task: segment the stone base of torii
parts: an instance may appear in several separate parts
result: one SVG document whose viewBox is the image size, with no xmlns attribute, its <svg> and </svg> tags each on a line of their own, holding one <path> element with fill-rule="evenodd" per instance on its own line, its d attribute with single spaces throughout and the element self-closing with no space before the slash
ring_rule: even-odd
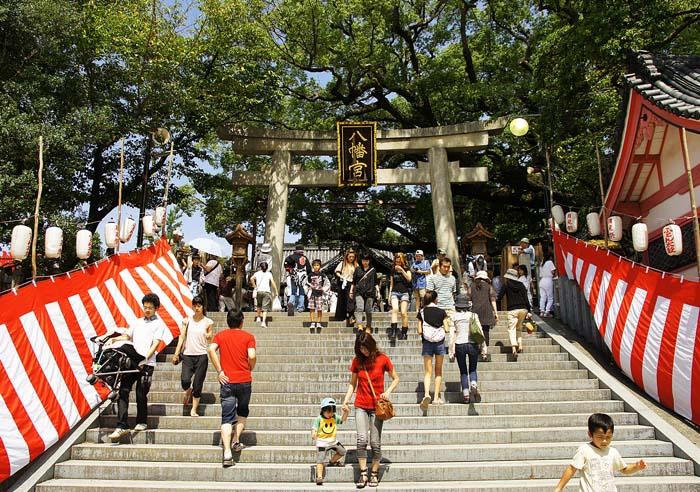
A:
<svg viewBox="0 0 700 492">
<path fill-rule="evenodd" d="M 507 123 L 507 117 L 491 121 L 473 122 L 430 128 L 391 130 L 378 130 L 377 135 L 377 147 L 379 159 L 388 154 L 427 154 L 427 162 L 419 162 L 416 169 L 377 169 L 377 184 L 386 186 L 430 184 L 437 246 L 446 250 L 456 272 L 460 273 L 457 233 L 451 188 L 451 183 L 472 183 L 488 181 L 487 167 L 460 168 L 458 162 L 448 162 L 448 152 L 470 152 L 488 147 L 490 135 L 500 133 Z M 285 229 L 289 187 L 306 187 L 329 188 L 338 187 L 338 170 L 304 170 L 291 165 L 292 155 L 337 156 L 337 132 L 278 130 L 225 126 L 218 130 L 219 138 L 232 141 L 232 149 L 240 155 L 272 155 L 271 164 L 259 172 L 247 171 L 234 173 L 233 186 L 249 186 L 268 187 L 269 191 L 264 240 L 272 245 L 272 273 L 276 280 L 281 278 Z"/>
</svg>

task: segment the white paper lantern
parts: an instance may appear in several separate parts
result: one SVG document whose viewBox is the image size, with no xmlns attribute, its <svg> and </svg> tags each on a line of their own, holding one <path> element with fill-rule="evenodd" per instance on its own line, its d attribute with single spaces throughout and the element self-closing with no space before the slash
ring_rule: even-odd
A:
<svg viewBox="0 0 700 492">
<path fill-rule="evenodd" d="M 591 236 L 599 236 L 601 233 L 600 221 L 600 217 L 598 213 L 594 212 L 587 214 L 586 218 L 588 230 Z"/>
<path fill-rule="evenodd" d="M 577 212 L 567 212 L 566 215 L 566 228 L 567 232 L 571 233 L 575 233 L 578 228 L 578 216 Z"/>
<path fill-rule="evenodd" d="M 63 232 L 61 228 L 57 227 L 48 227 L 45 233 L 45 256 L 48 258 L 60 258 L 63 244 Z"/>
<path fill-rule="evenodd" d="M 683 253 L 682 234 L 681 228 L 675 224 L 667 224 L 662 230 L 662 236 L 666 252 L 670 256 L 677 256 Z"/>
<path fill-rule="evenodd" d="M 529 125 L 527 121 L 523 118 L 515 118 L 510 122 L 509 127 L 511 133 L 515 136 L 519 137 L 525 135 L 529 129 Z"/>
<path fill-rule="evenodd" d="M 105 243 L 108 248 L 115 248 L 117 244 L 118 240 L 117 225 L 115 222 L 109 222 L 105 224 Z"/>
<path fill-rule="evenodd" d="M 160 206 L 162 207 L 157 207 L 155 211 L 154 218 L 155 224 L 159 227 L 163 225 L 165 218 L 165 214 L 166 212 L 165 207 Z"/>
<path fill-rule="evenodd" d="M 633 246 L 636 252 L 645 252 L 648 248 L 648 229 L 646 224 L 642 223 L 637 223 L 632 226 L 632 232 Z"/>
<path fill-rule="evenodd" d="M 12 229 L 11 244 L 11 255 L 14 260 L 24 260 L 29 254 L 32 235 L 32 229 L 24 225 L 17 225 Z"/>
<path fill-rule="evenodd" d="M 126 217 L 128 218 L 124 219 L 121 225 L 120 238 L 120 242 L 124 243 L 128 242 L 131 238 L 135 229 L 136 225 L 135 221 L 130 217 Z"/>
<path fill-rule="evenodd" d="M 565 214 L 562 207 L 559 205 L 554 205 L 551 209 L 552 215 L 554 219 L 557 224 L 561 224 L 565 222 Z"/>
<path fill-rule="evenodd" d="M 86 229 L 82 229 L 77 232 L 76 237 L 76 254 L 79 259 L 86 259 L 90 257 L 92 252 L 92 232 Z"/>
<path fill-rule="evenodd" d="M 607 223 L 608 231 L 608 236 L 610 240 L 615 241 L 620 241 L 623 235 L 622 224 L 622 218 L 618 216 L 613 216 L 608 218 L 608 225 Z"/>
<path fill-rule="evenodd" d="M 150 237 L 154 236 L 154 220 L 152 215 L 144 215 L 142 219 L 142 226 L 144 235 Z"/>
</svg>

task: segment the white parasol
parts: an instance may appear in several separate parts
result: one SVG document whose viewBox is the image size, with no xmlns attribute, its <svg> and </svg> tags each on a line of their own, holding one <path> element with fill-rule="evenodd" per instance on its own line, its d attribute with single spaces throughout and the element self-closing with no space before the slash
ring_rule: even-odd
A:
<svg viewBox="0 0 700 492">
<path fill-rule="evenodd" d="M 220 257 L 224 256 L 223 252 L 219 244 L 212 239 L 203 237 L 192 240 L 188 243 L 191 247 L 203 252 Z"/>
</svg>

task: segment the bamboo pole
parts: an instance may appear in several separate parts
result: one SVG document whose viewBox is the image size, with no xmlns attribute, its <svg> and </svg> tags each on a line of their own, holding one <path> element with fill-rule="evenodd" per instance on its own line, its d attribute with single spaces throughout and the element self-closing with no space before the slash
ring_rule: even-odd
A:
<svg viewBox="0 0 700 492">
<path fill-rule="evenodd" d="M 547 167 L 548 187 L 549 195 L 550 217 L 552 217 L 551 209 L 554 205 L 553 196 L 552 180 L 551 175 L 551 148 L 549 144 L 547 144 L 545 150 L 545 155 Z"/>
<path fill-rule="evenodd" d="M 597 141 L 596 140 L 595 147 L 598 169 L 599 185 L 600 189 L 603 219 L 604 241 L 605 249 L 608 249 L 608 241 L 609 235 L 608 235 L 607 212 L 605 206 L 605 194 L 603 182 L 602 170 L 602 166 L 599 148 Z"/>
<path fill-rule="evenodd" d="M 165 209 L 165 215 L 163 221 L 161 236 L 166 236 L 167 212 L 169 189 L 171 179 L 173 162 L 174 156 L 174 143 L 171 139 L 170 146 L 169 156 L 168 163 L 168 170 L 164 195 L 163 205 Z"/>
<path fill-rule="evenodd" d="M 35 208 L 34 223 L 32 242 L 32 278 L 35 282 L 37 274 L 36 253 L 39 218 L 40 203 L 43 189 L 43 169 L 44 165 L 43 160 L 43 136 L 39 136 L 39 159 L 38 182 L 38 188 Z"/>
<path fill-rule="evenodd" d="M 684 127 L 680 129 L 684 164 L 686 171 L 689 189 L 689 193 L 694 226 L 694 235 L 696 255 L 696 262 L 698 277 L 700 279 L 700 225 L 698 219 L 697 206 L 695 196 L 694 186 L 687 142 L 687 133 Z"/>
<path fill-rule="evenodd" d="M 119 181 L 118 188 L 118 196 L 117 219 L 117 242 L 115 248 L 115 252 L 119 252 L 121 240 L 121 227 L 122 205 L 123 176 L 124 164 L 124 139 L 122 136 L 121 140 L 120 163 Z"/>
</svg>

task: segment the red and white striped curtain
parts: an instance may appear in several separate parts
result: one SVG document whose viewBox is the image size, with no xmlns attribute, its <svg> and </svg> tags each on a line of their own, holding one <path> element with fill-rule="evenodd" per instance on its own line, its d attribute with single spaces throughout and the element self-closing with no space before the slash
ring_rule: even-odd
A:
<svg viewBox="0 0 700 492">
<path fill-rule="evenodd" d="M 645 265 L 636 264 L 613 253 L 587 244 L 562 232 L 553 231 L 558 273 L 578 282 L 587 301 L 598 329 L 620 369 L 650 396 L 668 408 L 700 425 L 700 343 L 699 339 L 700 283 L 649 269 Z"/>
<path fill-rule="evenodd" d="M 162 302 L 158 313 L 171 331 L 164 343 L 169 343 L 178 333 L 183 317 L 191 314 L 191 294 L 166 240 L 162 240 L 141 251 L 116 255 L 76 272 L 40 282 L 0 296 L 0 483 L 37 457 L 62 437 L 105 398 L 109 390 L 98 384 L 93 386 L 86 382 L 95 348 L 88 338 L 119 328 L 127 327 L 142 314 L 141 299 L 148 292 L 156 293 Z"/>
</svg>

